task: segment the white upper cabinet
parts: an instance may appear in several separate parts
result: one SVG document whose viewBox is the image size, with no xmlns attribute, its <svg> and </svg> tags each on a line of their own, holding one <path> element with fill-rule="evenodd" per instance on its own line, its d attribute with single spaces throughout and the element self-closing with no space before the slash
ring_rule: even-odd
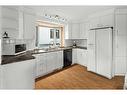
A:
<svg viewBox="0 0 127 95">
<path fill-rule="evenodd" d="M 116 24 L 115 22 L 116 26 L 116 29 L 117 35 L 127 35 L 127 15 L 125 14 L 116 14 L 115 16 Z"/>
<path fill-rule="evenodd" d="M 2 26 L 1 24 L 2 31 L 2 35 L 5 31 L 7 32 L 9 37 L 11 38 L 15 38 L 13 39 L 18 38 L 19 32 L 19 28 L 18 30 L 19 25 L 18 20 L 19 22 L 18 15 L 19 17 L 18 12 L 18 10 L 16 8 L 9 6 L 11 7 L 1 7 L 1 14 L 2 24 L 1 22 Z"/>
<path fill-rule="evenodd" d="M 72 34 L 72 24 L 70 23 L 68 23 L 68 31 L 65 31 L 69 33 L 65 35 L 69 37 L 64 37 L 67 39 L 71 39 L 72 37 L 71 38 Z"/>
<path fill-rule="evenodd" d="M 90 29 L 98 27 L 100 24 L 99 18 L 91 18 L 89 21 L 89 27 Z"/>
<path fill-rule="evenodd" d="M 84 39 L 87 38 L 87 32 L 86 23 L 80 23 L 80 33 L 79 33 L 80 35 L 80 39 Z"/>
<path fill-rule="evenodd" d="M 71 35 L 72 39 L 76 39 L 80 38 L 80 24 L 78 23 L 72 23 L 72 32 L 71 34 L 72 36 Z"/>
<path fill-rule="evenodd" d="M 35 39 L 35 33 L 36 35 L 35 28 L 36 30 L 35 23 L 35 15 L 30 14 L 26 13 L 24 13 L 24 24 L 23 22 L 24 26 L 24 34 L 23 32 L 24 36 L 24 39 Z"/>
<path fill-rule="evenodd" d="M 108 26 L 113 27 L 114 25 L 114 15 L 113 14 L 109 14 L 107 15 L 101 16 L 93 18 L 92 18 L 89 20 L 90 24 L 89 28 L 90 26 L 90 30 L 91 28 L 104 27 L 110 27 Z"/>
<path fill-rule="evenodd" d="M 114 26 L 114 15 L 112 14 L 107 14 L 109 15 L 105 15 L 101 17 L 100 18 L 100 24 L 105 27 L 108 26 Z"/>
<path fill-rule="evenodd" d="M 104 27 L 110 27 L 108 26 L 113 27 L 114 25 L 114 9 L 110 9 L 112 10 L 108 10 L 94 14 L 89 16 L 89 24 L 90 22 L 89 26 L 91 30 L 91 28 Z"/>
<path fill-rule="evenodd" d="M 68 26 L 68 38 L 71 39 L 86 39 L 87 37 L 87 32 L 89 31 L 86 31 L 87 29 L 86 25 L 88 25 L 84 22 L 80 22 L 82 23 L 69 23 Z"/>
</svg>

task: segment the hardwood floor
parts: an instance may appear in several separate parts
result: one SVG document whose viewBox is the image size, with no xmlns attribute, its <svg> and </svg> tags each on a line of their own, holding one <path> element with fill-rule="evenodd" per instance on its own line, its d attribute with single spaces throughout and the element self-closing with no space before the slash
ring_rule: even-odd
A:
<svg viewBox="0 0 127 95">
<path fill-rule="evenodd" d="M 101 76 L 94 73 L 90 72 L 87 71 L 86 67 L 79 65 L 74 65 L 66 69 L 62 70 L 58 72 L 53 73 L 43 77 L 36 79 L 35 88 L 36 89 L 123 89 L 124 77 L 122 76 L 116 76 L 113 78 L 111 80 Z"/>
</svg>

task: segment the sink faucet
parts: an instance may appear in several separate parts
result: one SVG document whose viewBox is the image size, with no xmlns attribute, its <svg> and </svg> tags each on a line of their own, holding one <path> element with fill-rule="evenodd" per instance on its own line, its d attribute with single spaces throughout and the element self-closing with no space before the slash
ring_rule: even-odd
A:
<svg viewBox="0 0 127 95">
<path fill-rule="evenodd" d="M 54 41 L 50 41 L 49 45 L 49 49 L 50 48 L 55 45 Z"/>
</svg>

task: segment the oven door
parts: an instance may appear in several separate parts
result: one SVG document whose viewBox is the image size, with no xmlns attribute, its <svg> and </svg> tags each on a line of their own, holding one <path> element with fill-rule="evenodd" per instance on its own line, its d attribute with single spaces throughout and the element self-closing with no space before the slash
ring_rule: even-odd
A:
<svg viewBox="0 0 127 95">
<path fill-rule="evenodd" d="M 15 53 L 19 53 L 25 51 L 26 51 L 26 44 L 18 44 L 16 45 L 15 46 Z"/>
</svg>

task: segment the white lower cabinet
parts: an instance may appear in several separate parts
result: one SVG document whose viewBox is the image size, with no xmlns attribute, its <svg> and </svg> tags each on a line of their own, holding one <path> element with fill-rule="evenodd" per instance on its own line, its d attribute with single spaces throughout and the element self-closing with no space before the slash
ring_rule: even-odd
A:
<svg viewBox="0 0 127 95">
<path fill-rule="evenodd" d="M 56 66 L 56 60 L 57 62 L 56 58 L 57 54 L 56 56 L 56 52 L 50 52 L 46 54 L 46 58 L 47 56 L 46 61 L 46 65 L 47 67 L 46 68 L 47 72 L 51 72 L 57 68 L 55 68 Z"/>
<path fill-rule="evenodd" d="M 73 56 L 72 54 L 73 58 L 73 63 L 77 63 L 84 66 L 87 66 L 87 50 L 83 49 L 73 49 Z"/>
<path fill-rule="evenodd" d="M 57 51 L 55 52 L 51 52 L 39 54 L 34 55 L 36 58 L 36 78 L 47 74 L 54 71 L 55 70 L 63 67 L 63 51 Z"/>
<path fill-rule="evenodd" d="M 29 60 L 25 61 L 12 63 L 10 64 L 2 65 L 2 74 L 3 72 L 2 79 L 3 79 L 2 82 L 2 89 L 34 89 L 35 87 L 35 59 L 31 60 Z"/>
<path fill-rule="evenodd" d="M 2 71 L 2 65 L 0 65 L 0 89 L 2 89 L 2 74 L 3 76 Z"/>
<path fill-rule="evenodd" d="M 124 11 L 120 10 L 119 11 L 119 12 L 115 14 L 115 28 L 116 26 L 115 31 L 116 33 L 115 38 L 116 42 L 115 40 L 115 47 L 114 45 L 115 51 L 115 55 L 114 53 L 115 57 L 114 55 L 115 60 L 114 62 L 115 68 L 114 66 L 115 71 L 115 75 L 125 75 L 125 74 L 127 71 L 127 15 L 126 13 L 122 13 Z M 120 11 L 121 13 L 119 13 Z"/>
<path fill-rule="evenodd" d="M 125 75 L 126 71 L 127 73 L 126 67 L 127 69 L 127 59 L 126 61 L 127 57 L 125 56 L 126 57 L 121 56 L 117 57 L 119 56 L 115 57 L 116 58 L 115 63 L 115 74 L 118 75 Z"/>
<path fill-rule="evenodd" d="M 36 59 L 36 77 L 38 77 L 44 75 L 46 72 L 46 67 L 45 69 L 46 65 L 46 58 L 45 54 L 46 53 L 42 54 L 35 55 Z"/>
<path fill-rule="evenodd" d="M 63 51 L 57 51 L 59 52 L 55 52 L 57 53 L 56 58 L 53 59 L 56 60 L 55 67 L 57 69 L 58 69 L 63 67 Z M 56 59 L 57 57 L 57 61 Z"/>
<path fill-rule="evenodd" d="M 83 49 L 77 49 L 77 63 L 78 63 L 84 66 L 87 66 L 87 51 Z"/>
<path fill-rule="evenodd" d="M 77 49 L 73 49 L 72 52 L 72 64 L 77 63 Z"/>
</svg>

